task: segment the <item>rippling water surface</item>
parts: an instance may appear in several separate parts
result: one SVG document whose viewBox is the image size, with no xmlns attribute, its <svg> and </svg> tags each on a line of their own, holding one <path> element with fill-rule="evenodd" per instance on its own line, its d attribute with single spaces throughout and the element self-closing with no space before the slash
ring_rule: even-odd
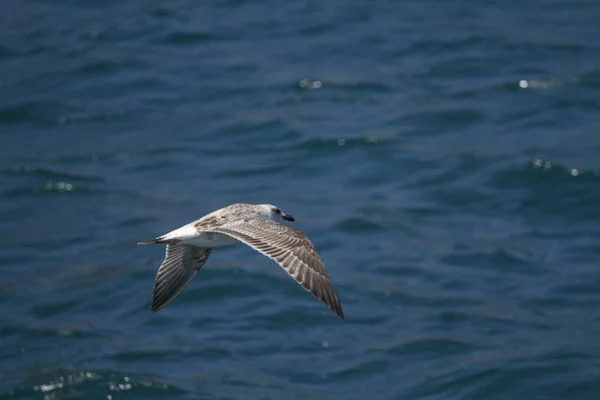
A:
<svg viewBox="0 0 600 400">
<path fill-rule="evenodd" d="M 596 399 L 600 390 L 600 29 L 600 8 L 595 1 L 480 2 L 454 1 L 363 2 L 127 1 L 4 1 L 0 17 L 0 399 Z M 296 217 L 295 227 L 307 233 L 324 259 L 343 303 L 346 320 L 342 321 L 302 289 L 270 260 L 244 246 L 216 250 L 189 288 L 165 309 L 153 315 L 149 310 L 155 272 L 163 257 L 163 247 L 135 245 L 233 202 L 269 202 Z"/>
</svg>

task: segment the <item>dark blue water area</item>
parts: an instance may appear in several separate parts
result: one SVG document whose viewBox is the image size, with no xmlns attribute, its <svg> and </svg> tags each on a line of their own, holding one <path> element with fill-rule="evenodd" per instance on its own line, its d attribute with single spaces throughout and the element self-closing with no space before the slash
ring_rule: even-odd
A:
<svg viewBox="0 0 600 400">
<path fill-rule="evenodd" d="M 527 399 L 596 399 L 600 389 L 600 6 L 596 1 L 524 1 L 292 2 L 224 0 L 204 1 L 5 1 L 0 11 L 0 399 Z M 191 285 L 163 311 L 149 312 L 155 275 L 164 255 L 164 245 L 136 245 L 235 202 L 275 204 L 297 219 L 292 225 L 307 234 L 324 261 L 344 307 L 344 322 L 309 294 L 272 261 L 244 245 L 216 249 Z"/>
</svg>

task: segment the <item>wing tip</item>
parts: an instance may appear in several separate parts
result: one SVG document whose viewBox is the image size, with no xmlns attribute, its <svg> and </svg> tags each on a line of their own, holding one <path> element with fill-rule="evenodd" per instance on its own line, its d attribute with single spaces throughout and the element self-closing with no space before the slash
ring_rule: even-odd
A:
<svg viewBox="0 0 600 400">
<path fill-rule="evenodd" d="M 297 282 L 306 290 L 325 305 L 338 316 L 341 320 L 345 320 L 345 318 L 342 305 L 334 286 L 330 280 L 321 276 L 321 282 L 308 281 L 304 282 L 300 281 L 296 278 Z"/>
<path fill-rule="evenodd" d="M 153 292 L 153 296 L 151 305 L 150 310 L 153 314 L 159 311 L 168 305 L 176 296 L 174 296 L 170 299 L 160 295 L 156 289 Z"/>
<path fill-rule="evenodd" d="M 151 313 L 155 313 L 159 311 L 162 307 L 159 301 L 156 296 L 156 290 L 154 290 L 152 301 L 150 308 Z"/>
<path fill-rule="evenodd" d="M 164 308 L 160 306 L 154 303 L 153 303 L 150 308 L 150 310 L 152 313 L 156 313 L 157 312 L 161 309 Z"/>
<path fill-rule="evenodd" d="M 318 288 L 314 293 L 311 289 L 311 293 L 332 310 L 341 320 L 345 320 L 345 318 L 342 305 L 335 288 L 331 281 L 327 279 L 325 286 L 321 288 L 322 292 L 320 294 Z"/>
<path fill-rule="evenodd" d="M 153 290 L 152 301 L 150 309 L 151 313 L 155 313 L 166 307 L 173 300 L 179 295 L 182 290 L 178 292 L 173 295 L 166 295 L 162 289 L 161 284 L 157 281 L 155 281 L 155 285 Z"/>
<path fill-rule="evenodd" d="M 345 318 L 341 303 L 340 304 L 339 300 L 336 295 L 336 300 L 334 303 L 330 304 L 326 304 L 341 320 L 345 320 Z"/>
</svg>

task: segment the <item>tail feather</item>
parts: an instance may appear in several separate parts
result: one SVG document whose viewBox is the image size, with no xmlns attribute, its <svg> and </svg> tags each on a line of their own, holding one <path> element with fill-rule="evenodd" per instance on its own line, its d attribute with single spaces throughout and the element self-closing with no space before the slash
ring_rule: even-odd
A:
<svg viewBox="0 0 600 400">
<path fill-rule="evenodd" d="M 160 237 L 150 240 L 136 243 L 139 244 L 143 244 L 160 243 L 164 243 L 162 237 Z"/>
</svg>

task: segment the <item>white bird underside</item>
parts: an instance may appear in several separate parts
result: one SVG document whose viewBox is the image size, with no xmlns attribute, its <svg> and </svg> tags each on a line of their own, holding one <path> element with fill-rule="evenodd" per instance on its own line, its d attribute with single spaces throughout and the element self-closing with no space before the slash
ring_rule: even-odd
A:
<svg viewBox="0 0 600 400">
<path fill-rule="evenodd" d="M 340 318 L 344 319 L 342 307 L 324 264 L 309 240 L 302 232 L 276 221 L 283 218 L 293 221 L 292 217 L 286 215 L 274 206 L 268 205 L 234 204 L 209 214 L 202 218 L 150 241 L 140 243 L 167 243 L 166 256 L 156 275 L 151 311 L 155 312 L 163 308 L 184 290 L 207 260 L 212 248 L 226 246 L 242 242 L 277 262 L 283 269 L 308 291 L 334 311 Z"/>
<path fill-rule="evenodd" d="M 224 234 L 210 232 L 200 231 L 195 227 L 195 223 L 191 223 L 170 232 L 160 237 L 161 241 L 167 242 L 170 241 L 178 241 L 185 245 L 210 248 L 221 247 L 239 243 L 239 241 L 232 237 Z"/>
</svg>

